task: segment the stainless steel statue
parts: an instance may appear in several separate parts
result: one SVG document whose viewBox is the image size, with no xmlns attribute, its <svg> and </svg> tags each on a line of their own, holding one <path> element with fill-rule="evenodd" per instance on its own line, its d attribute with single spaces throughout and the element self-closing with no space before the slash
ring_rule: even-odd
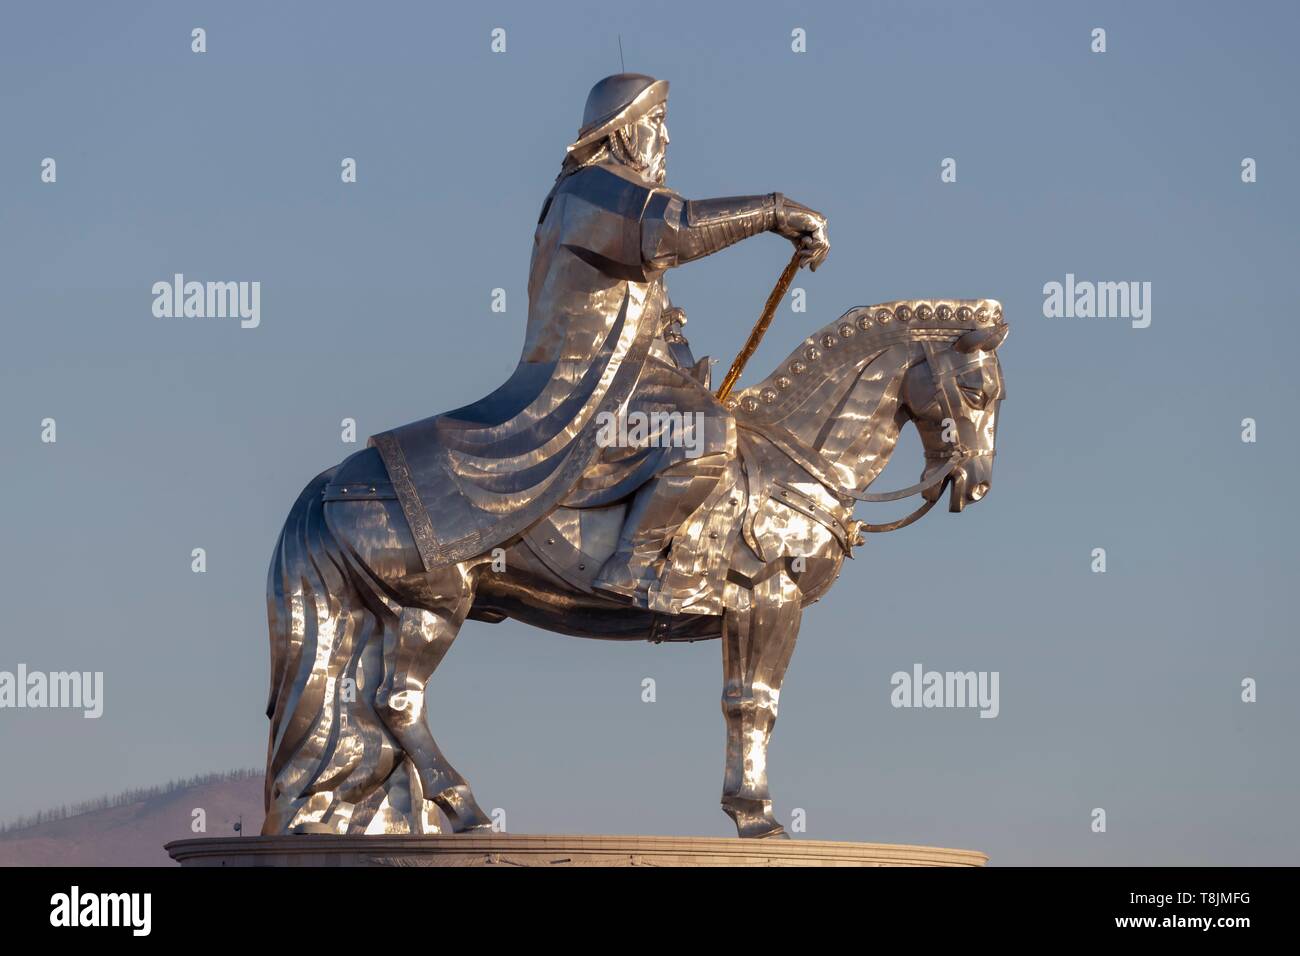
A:
<svg viewBox="0 0 1300 956">
<path fill-rule="evenodd" d="M 539 216 L 529 282 L 530 309 L 522 356 L 511 379 L 480 402 L 372 437 L 369 447 L 311 481 L 287 518 L 271 565 L 268 588 L 272 667 L 265 834 L 310 831 L 341 833 L 437 832 L 440 810 L 455 832 L 491 826 L 467 784 L 440 752 L 426 722 L 424 688 L 467 618 L 496 623 L 508 617 L 573 636 L 656 641 L 722 639 L 727 746 L 722 805 L 744 837 L 783 836 L 769 798 L 765 754 L 803 607 L 824 595 L 864 531 L 892 530 L 920 517 L 950 488 L 951 511 L 982 498 L 989 488 L 1002 380 L 996 349 L 1007 333 L 998 303 L 990 300 L 910 300 L 854 309 L 810 337 L 767 379 L 736 394 L 709 392 L 709 362 L 694 360 L 663 281 L 667 270 L 763 232 L 775 232 L 795 245 L 792 266 L 818 267 L 828 252 L 825 217 L 778 194 L 688 201 L 664 186 L 667 83 L 634 73 L 602 79 L 590 93 L 581 127 Z M 909 420 L 918 428 L 928 461 L 920 482 L 895 494 L 867 493 Z M 856 501 L 894 499 L 921 494 L 923 505 L 903 520 L 875 527 L 853 519 Z"/>
</svg>

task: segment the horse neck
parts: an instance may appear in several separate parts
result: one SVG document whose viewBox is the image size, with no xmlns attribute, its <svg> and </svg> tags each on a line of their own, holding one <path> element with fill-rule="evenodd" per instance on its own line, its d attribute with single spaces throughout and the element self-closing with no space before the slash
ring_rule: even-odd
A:
<svg viewBox="0 0 1300 956">
<path fill-rule="evenodd" d="M 904 419 L 900 412 L 900 396 L 903 380 L 908 370 L 920 356 L 919 349 L 907 341 L 890 345 L 867 359 L 855 375 L 837 383 L 826 383 L 833 388 L 818 389 L 820 400 L 808 401 L 782 424 L 807 448 L 816 452 L 841 488 L 863 490 L 883 471 L 898 441 Z"/>
</svg>

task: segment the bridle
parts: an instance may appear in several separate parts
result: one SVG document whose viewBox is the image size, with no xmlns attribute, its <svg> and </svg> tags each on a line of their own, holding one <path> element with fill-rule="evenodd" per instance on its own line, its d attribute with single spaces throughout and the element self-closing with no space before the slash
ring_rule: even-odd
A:
<svg viewBox="0 0 1300 956">
<path fill-rule="evenodd" d="M 941 460 L 946 463 L 931 476 L 910 486 L 891 492 L 878 493 L 851 491 L 841 491 L 842 496 L 865 502 L 880 502 L 900 500 L 928 491 L 938 485 L 941 490 L 907 515 L 894 521 L 878 524 L 860 521 L 856 522 L 858 532 L 875 533 L 886 533 L 906 527 L 925 516 L 943 496 L 942 490 L 951 479 L 951 474 L 957 466 L 977 457 L 993 456 L 995 451 L 970 449 L 959 440 L 945 453 L 926 451 L 925 458 L 930 461 Z M 955 392 L 957 375 L 972 363 L 938 371 L 934 359 L 937 353 L 928 341 L 925 346 L 927 364 L 943 414 L 946 418 L 956 422 L 958 400 Z"/>
</svg>

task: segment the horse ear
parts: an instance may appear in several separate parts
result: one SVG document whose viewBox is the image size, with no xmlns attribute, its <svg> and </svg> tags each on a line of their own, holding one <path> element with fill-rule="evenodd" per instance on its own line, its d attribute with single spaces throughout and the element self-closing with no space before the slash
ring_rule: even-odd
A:
<svg viewBox="0 0 1300 956">
<path fill-rule="evenodd" d="M 976 329 L 966 332 L 956 340 L 955 347 L 959 352 L 968 353 L 979 351 L 992 352 L 998 348 L 1005 339 L 1009 331 L 1009 327 L 1004 322 L 988 329 Z"/>
</svg>

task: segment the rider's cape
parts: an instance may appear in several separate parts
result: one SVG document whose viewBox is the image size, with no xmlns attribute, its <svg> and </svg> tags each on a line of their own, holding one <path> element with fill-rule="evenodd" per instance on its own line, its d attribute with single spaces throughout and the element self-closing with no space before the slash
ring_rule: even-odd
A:
<svg viewBox="0 0 1300 956">
<path fill-rule="evenodd" d="M 614 165 L 588 165 L 559 182 L 543 207 L 534 241 L 529 281 L 529 311 L 524 348 L 517 367 L 505 384 L 478 402 L 373 436 L 369 441 L 381 454 L 425 565 L 430 570 L 482 554 L 524 530 L 564 501 L 600 452 L 596 439 L 602 412 L 614 416 L 635 388 L 660 325 L 663 296 L 662 271 L 647 264 L 662 232 L 668 189 L 650 186 Z"/>
</svg>

